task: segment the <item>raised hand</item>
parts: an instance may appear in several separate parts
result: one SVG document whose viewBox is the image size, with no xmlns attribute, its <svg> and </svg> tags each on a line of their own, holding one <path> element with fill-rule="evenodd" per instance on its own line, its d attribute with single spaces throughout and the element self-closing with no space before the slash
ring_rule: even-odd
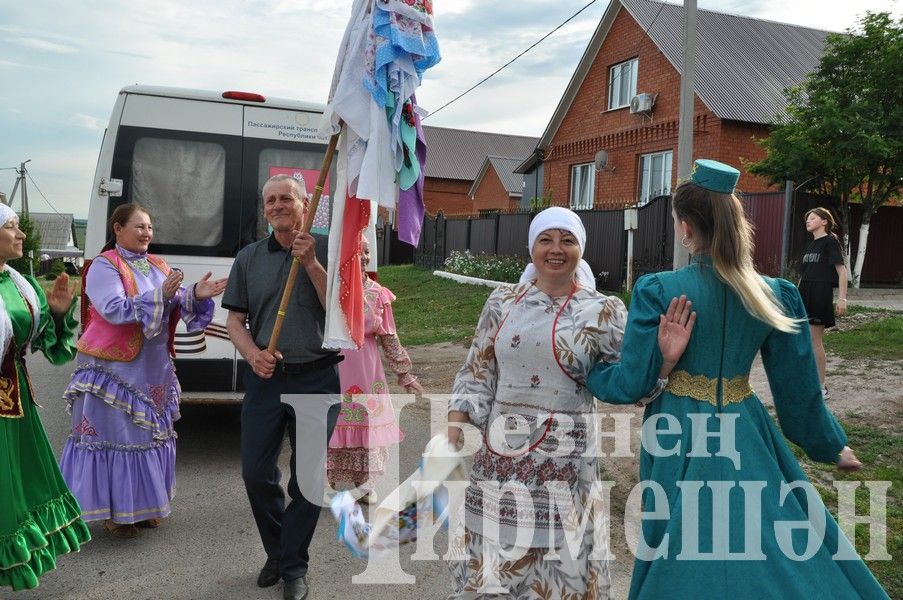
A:
<svg viewBox="0 0 903 600">
<path fill-rule="evenodd" d="M 171 299 L 176 293 L 180 287 L 183 277 L 183 273 L 179 270 L 173 269 L 166 278 L 163 283 L 162 288 L 164 299 L 167 300 Z"/>
<path fill-rule="evenodd" d="M 223 278 L 215 280 L 211 280 L 212 272 L 207 272 L 195 285 L 195 299 L 202 300 L 218 296 L 224 292 L 228 278 Z"/>
<path fill-rule="evenodd" d="M 696 313 L 692 310 L 692 302 L 683 294 L 679 299 L 674 297 L 669 305 L 666 314 L 660 316 L 658 335 L 658 344 L 663 356 L 663 366 L 662 371 L 670 371 L 680 359 L 686 348 L 696 321 Z"/>
<path fill-rule="evenodd" d="M 62 273 L 57 277 L 51 290 L 47 295 L 48 306 L 55 315 L 65 315 L 70 307 L 74 297 L 74 286 L 70 287 L 68 274 Z"/>
</svg>

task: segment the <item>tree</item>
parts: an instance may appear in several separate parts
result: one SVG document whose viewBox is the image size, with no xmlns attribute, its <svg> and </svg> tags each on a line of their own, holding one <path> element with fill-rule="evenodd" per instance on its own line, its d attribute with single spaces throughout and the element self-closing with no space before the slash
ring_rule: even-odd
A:
<svg viewBox="0 0 903 600">
<path fill-rule="evenodd" d="M 26 237 L 23 243 L 23 257 L 9 262 L 12 267 L 21 273 L 26 274 L 32 274 L 40 269 L 40 253 L 41 241 L 40 234 L 36 229 L 34 223 L 24 211 L 20 216 L 19 223 L 19 227 Z M 33 258 L 29 260 L 29 254 L 30 250 L 33 254 Z"/>
<path fill-rule="evenodd" d="M 838 199 L 847 265 L 854 285 L 858 288 L 866 254 L 870 222 L 877 210 L 891 198 L 903 193 L 903 18 L 894 21 L 888 12 L 866 13 L 856 30 L 849 30 L 844 34 L 829 34 L 819 68 L 800 85 L 787 91 L 788 103 L 785 114 L 774 124 L 770 137 L 760 141 L 767 154 L 765 159 L 749 166 L 750 172 L 763 176 L 776 185 L 789 179 L 798 182 L 801 189 L 829 195 Z M 849 270 L 850 245 L 850 201 L 862 203 L 863 213 L 855 266 Z"/>
</svg>

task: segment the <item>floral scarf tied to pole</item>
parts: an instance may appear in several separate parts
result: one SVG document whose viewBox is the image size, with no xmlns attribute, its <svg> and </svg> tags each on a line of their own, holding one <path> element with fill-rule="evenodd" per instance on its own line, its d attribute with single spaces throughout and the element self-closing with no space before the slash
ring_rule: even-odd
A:
<svg viewBox="0 0 903 600">
<path fill-rule="evenodd" d="M 375 509 L 373 523 L 368 523 L 359 504 L 354 501 L 349 492 L 343 492 L 334 497 L 331 506 L 332 513 L 338 521 L 337 538 L 358 558 L 378 557 L 398 548 L 402 544 L 416 540 L 418 528 L 438 522 L 447 527 L 450 514 L 463 506 L 463 486 L 446 486 L 447 481 L 467 481 L 463 460 L 449 448 L 448 439 L 440 433 L 431 440 L 424 451 L 420 467 Z"/>
<path fill-rule="evenodd" d="M 398 238 L 416 247 L 419 240 L 424 212 L 423 193 L 423 171 L 426 159 L 426 145 L 420 120 L 422 112 L 417 105 L 414 94 L 426 70 L 440 61 L 439 49 L 432 22 L 432 3 L 428 0 L 355 0 L 339 51 L 328 103 L 319 129 L 324 138 L 342 131 L 338 145 L 336 163 L 337 185 L 334 195 L 329 242 L 329 266 L 324 347 L 354 349 L 363 344 L 363 291 L 359 261 L 361 232 L 375 227 L 376 206 L 397 212 Z"/>
</svg>

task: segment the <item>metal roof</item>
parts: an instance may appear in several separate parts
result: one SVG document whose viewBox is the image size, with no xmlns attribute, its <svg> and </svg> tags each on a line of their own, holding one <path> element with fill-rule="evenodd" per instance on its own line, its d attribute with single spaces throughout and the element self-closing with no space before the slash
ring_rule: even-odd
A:
<svg viewBox="0 0 903 600">
<path fill-rule="evenodd" d="M 786 105 L 783 88 L 802 82 L 806 75 L 817 68 L 828 32 L 798 26 L 698 9 L 695 91 L 700 100 L 720 118 L 755 123 L 771 123 Z M 565 90 L 538 144 L 537 149 L 548 148 L 589 72 L 616 17 L 623 8 L 636 20 L 679 73 L 682 68 L 682 51 L 684 20 L 684 6 L 649 0 L 611 0 Z M 528 168 L 529 159 L 521 167 Z"/>
<path fill-rule="evenodd" d="M 522 157 L 510 158 L 512 157 L 487 156 L 469 191 L 469 195 L 472 199 L 477 189 L 488 170 L 489 165 L 491 164 L 509 195 L 518 196 L 522 196 L 523 192 L 523 175 L 514 172 L 515 168 L 523 161 Z"/>
<path fill-rule="evenodd" d="M 698 9 L 697 30 L 697 61 L 695 77 L 695 91 L 704 104 L 720 118 L 755 123 L 772 123 L 783 111 L 787 103 L 783 90 L 804 81 L 805 76 L 818 68 L 828 32 L 789 24 Z M 683 6 L 649 0 L 620 0 L 622 4 L 661 50 L 678 72 L 682 71 L 684 14 Z"/>
<path fill-rule="evenodd" d="M 73 224 L 73 214 L 64 214 L 29 212 L 28 215 L 40 237 L 40 245 L 41 249 L 57 250 L 74 249 Z"/>
<path fill-rule="evenodd" d="M 487 156 L 518 157 L 522 160 L 532 153 L 539 138 L 526 136 L 511 135 L 428 126 L 423 126 L 427 147 L 427 160 L 424 174 L 428 177 L 474 181 L 478 176 Z"/>
</svg>

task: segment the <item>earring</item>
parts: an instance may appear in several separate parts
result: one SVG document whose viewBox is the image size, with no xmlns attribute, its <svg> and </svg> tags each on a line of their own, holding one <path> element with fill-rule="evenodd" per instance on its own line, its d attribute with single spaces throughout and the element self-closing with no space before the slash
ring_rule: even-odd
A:
<svg viewBox="0 0 903 600">
<path fill-rule="evenodd" d="M 689 239 L 687 235 L 684 235 L 680 242 L 682 246 L 688 250 L 690 250 L 692 245 L 692 243 L 690 239 Z"/>
</svg>

